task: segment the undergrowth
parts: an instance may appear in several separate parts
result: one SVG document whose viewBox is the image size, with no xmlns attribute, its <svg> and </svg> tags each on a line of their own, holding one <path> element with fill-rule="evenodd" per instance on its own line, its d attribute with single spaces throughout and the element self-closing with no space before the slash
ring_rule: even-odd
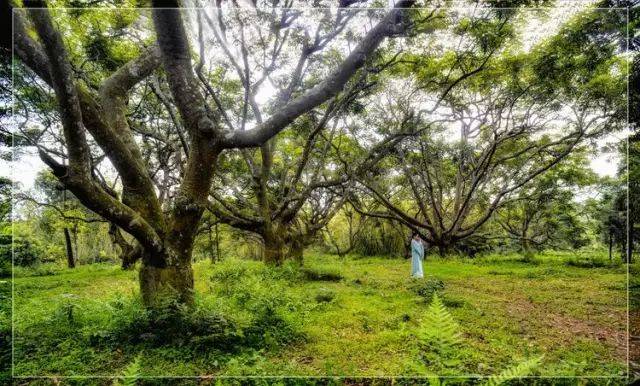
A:
<svg viewBox="0 0 640 386">
<path fill-rule="evenodd" d="M 432 368 L 440 369 L 439 375 L 447 374 L 449 370 L 454 370 L 459 366 L 467 350 L 465 346 L 467 345 L 463 337 L 461 328 L 447 309 L 435 291 L 429 306 L 426 311 L 426 315 L 417 333 L 418 339 L 421 345 L 422 360 Z M 533 372 L 542 360 L 542 356 L 527 359 L 488 378 L 482 384 L 488 386 L 497 386 L 528 375 Z M 430 385 L 440 385 L 444 383 L 437 375 L 430 379 Z"/>
</svg>

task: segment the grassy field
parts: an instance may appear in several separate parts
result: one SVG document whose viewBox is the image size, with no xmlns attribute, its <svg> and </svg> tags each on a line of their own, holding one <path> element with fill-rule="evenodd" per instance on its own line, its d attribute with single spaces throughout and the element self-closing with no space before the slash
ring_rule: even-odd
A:
<svg viewBox="0 0 640 386">
<path fill-rule="evenodd" d="M 215 264 L 205 261 L 196 263 L 197 311 L 187 320 L 152 322 L 137 300 L 137 273 L 106 265 L 82 266 L 73 270 L 45 268 L 15 271 L 14 375 L 118 375 L 137 362 L 140 375 L 325 375 L 329 376 L 490 375 L 530 358 L 545 356 L 531 375 L 554 376 L 624 376 L 626 369 L 626 267 L 599 264 L 567 254 L 543 253 L 527 263 L 517 256 L 494 255 L 472 260 L 427 258 L 424 281 L 408 278 L 410 262 L 404 259 L 337 257 L 309 251 L 303 270 L 292 264 L 272 269 L 259 262 L 231 259 Z M 434 289 L 459 325 L 462 341 L 447 361 L 432 354 L 419 338 Z"/>
</svg>

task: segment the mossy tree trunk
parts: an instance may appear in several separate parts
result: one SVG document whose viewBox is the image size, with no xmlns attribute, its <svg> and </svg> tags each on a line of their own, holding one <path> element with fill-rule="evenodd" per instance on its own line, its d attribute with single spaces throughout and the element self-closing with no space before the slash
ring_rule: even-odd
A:
<svg viewBox="0 0 640 386">
<path fill-rule="evenodd" d="M 299 264 L 302 265 L 304 261 L 304 255 L 305 243 L 303 237 L 295 237 L 289 244 L 289 257 Z"/>
<path fill-rule="evenodd" d="M 264 262 L 269 264 L 280 265 L 284 261 L 285 257 L 284 252 L 285 246 L 282 237 L 272 230 L 268 230 L 263 236 L 264 248 L 263 254 L 263 258 Z"/>
<path fill-rule="evenodd" d="M 139 272 L 140 290 L 143 302 L 148 306 L 155 306 L 170 302 L 174 302 L 192 305 L 194 300 L 194 279 L 190 256 L 179 256 L 169 259 L 170 263 L 161 264 L 157 264 L 157 262 L 168 260 L 143 255 L 143 262 Z"/>
</svg>

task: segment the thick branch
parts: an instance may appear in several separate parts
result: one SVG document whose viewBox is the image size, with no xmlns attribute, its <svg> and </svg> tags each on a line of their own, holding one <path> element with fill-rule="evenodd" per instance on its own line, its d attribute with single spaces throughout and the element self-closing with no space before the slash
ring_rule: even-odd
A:
<svg viewBox="0 0 640 386">
<path fill-rule="evenodd" d="M 367 57 L 373 53 L 385 38 L 396 33 L 396 25 L 398 17 L 402 13 L 404 8 L 412 6 L 415 2 L 414 0 L 404 0 L 397 3 L 396 7 L 388 14 L 372 29 L 367 33 L 353 51 L 336 70 L 329 74 L 325 80 L 303 94 L 288 103 L 281 108 L 262 124 L 253 129 L 245 131 L 235 131 L 225 138 L 223 146 L 227 148 L 259 146 L 282 130 L 302 114 L 325 102 L 339 93 L 347 82 L 364 64 Z"/>
</svg>

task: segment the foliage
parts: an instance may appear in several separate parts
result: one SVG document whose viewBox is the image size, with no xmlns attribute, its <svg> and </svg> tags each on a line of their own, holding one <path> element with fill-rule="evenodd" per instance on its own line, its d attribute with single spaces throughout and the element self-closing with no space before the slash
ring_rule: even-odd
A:
<svg viewBox="0 0 640 386">
<path fill-rule="evenodd" d="M 117 311 L 113 316 L 113 322 L 110 330 L 103 331 L 89 338 L 96 344 L 105 344 L 116 345 L 120 342 L 126 342 L 130 344 L 154 347 L 166 345 L 181 346 L 186 345 L 196 350 L 232 350 L 241 343 L 240 332 L 234 324 L 218 313 L 201 307 L 194 310 L 187 309 L 173 299 L 168 299 L 163 303 L 152 309 L 144 309 L 140 303 L 134 302 L 129 304 L 115 303 Z"/>
<path fill-rule="evenodd" d="M 10 220 L 12 208 L 12 196 L 13 182 L 8 178 L 4 177 L 0 177 L 0 224 L 3 224 Z"/>
<path fill-rule="evenodd" d="M 494 254 L 474 258 L 426 259 L 425 271 L 446 283 L 446 298 L 439 293 L 441 304 L 460 303 L 449 311 L 464 331 L 463 343 L 454 350 L 461 355 L 455 368 L 431 366 L 420 360 L 424 347 L 415 337 L 422 328 L 428 306 L 412 292 L 408 261 L 400 259 L 351 257 L 347 259 L 311 252 L 305 264 L 340 271 L 344 279 L 337 282 L 304 281 L 294 266 L 268 267 L 260 262 L 229 258 L 221 262 L 199 261 L 194 266 L 197 280 L 195 318 L 166 317 L 162 321 L 168 332 L 189 328 L 197 330 L 182 340 L 170 336 L 164 345 L 159 337 L 143 335 L 149 327 L 149 316 L 136 297 L 135 273 L 109 264 L 82 265 L 73 270 L 57 268 L 48 276 L 30 276 L 31 268 L 18 269 L 15 284 L 15 370 L 17 375 L 107 375 L 120 374 L 143 351 L 142 372 L 145 376 L 206 374 L 213 375 L 354 375 L 368 376 L 379 371 L 389 375 L 462 374 L 496 375 L 516 358 L 529 358 L 544 350 L 547 358 L 537 370 L 544 376 L 616 374 L 626 368 L 624 356 L 617 355 L 614 333 L 624 334 L 624 318 L 613 320 L 609 316 L 626 313 L 626 269 L 621 265 L 593 269 L 572 267 L 564 263 L 574 253 L 546 251 L 537 255 L 540 265 L 523 264 L 518 254 Z M 593 325 L 593 331 L 607 331 L 607 336 L 575 334 L 571 324 L 550 322 L 550 315 L 561 314 L 567 322 Z M 336 294 L 330 302 L 317 303 L 315 294 Z M 222 327 L 219 317 L 224 317 L 230 330 L 213 340 Z M 223 343 L 236 340 L 238 345 L 225 349 Z M 170 319 L 188 327 L 169 326 Z"/>
<path fill-rule="evenodd" d="M 462 339 L 459 326 L 442 302 L 436 291 L 433 295 L 431 302 L 426 311 L 426 316 L 422 323 L 422 327 L 418 335 L 426 349 L 433 350 L 436 356 L 446 357 L 451 354 L 454 347 L 462 342 Z"/>
<path fill-rule="evenodd" d="M 410 287 L 413 292 L 425 299 L 425 301 L 431 301 L 433 297 L 439 292 L 444 290 L 445 286 L 444 282 L 438 278 L 432 277 L 428 277 L 422 281 L 422 279 L 413 281 Z"/>
<path fill-rule="evenodd" d="M 137 381 L 140 376 L 141 366 L 141 362 L 142 356 L 138 355 L 124 370 L 120 379 L 113 380 L 113 386 L 133 386 L 137 385 Z"/>
<path fill-rule="evenodd" d="M 595 178 L 589 166 L 601 138 L 625 126 L 627 55 L 621 55 L 627 13 L 586 7 L 558 24 L 553 34 L 529 43 L 528 29 L 549 15 L 549 10 L 519 10 L 488 0 L 469 13 L 454 8 L 391 10 L 390 22 L 373 28 L 383 13 L 328 9 L 304 10 L 266 1 L 255 8 L 221 7 L 214 21 L 206 11 L 187 13 L 129 8 L 136 0 L 108 0 L 106 10 L 75 0 L 56 0 L 50 11 L 16 10 L 14 17 L 16 62 L 11 102 L 1 97 L 0 157 L 36 150 L 51 171 L 39 174 L 32 191 L 20 193 L 19 213 L 11 213 L 12 181 L 0 177 L 0 276 L 16 273 L 16 368 L 19 374 L 123 374 L 133 384 L 140 374 L 328 374 L 454 371 L 488 374 L 544 347 L 552 357 L 546 364 L 536 357 L 506 370 L 489 381 L 497 384 L 539 368 L 550 375 L 616 373 L 624 367 L 616 347 L 624 268 L 602 252 L 606 244 L 630 258 L 640 239 L 637 212 L 640 150 L 638 133 L 614 149 L 630 167 L 609 180 Z M 129 254 L 143 260 L 143 267 L 186 266 L 184 298 L 161 298 L 144 306 L 133 288 L 134 275 L 109 264 Z M 417 281 L 408 279 L 405 256 L 409 232 L 419 232 L 428 243 L 427 252 L 450 256 L 426 261 L 434 277 Z M 165 278 L 140 270 L 141 291 L 158 287 Z M 1 309 L 0 342 L 9 341 L 6 308 Z M 601 196 L 581 202 L 581 188 L 597 189 Z M 65 258 L 85 264 L 74 272 L 61 267 Z M 543 1 L 513 0 L 507 6 L 545 5 Z M 2 65 L 0 83 L 8 88 L 9 66 Z M 339 255 L 337 259 L 308 248 L 314 244 Z M 17 115 L 9 130 L 4 128 L 9 109 Z M 573 325 L 584 326 L 585 334 L 566 330 Z M 604 339 L 591 330 L 602 326 Z"/>
<path fill-rule="evenodd" d="M 566 264 L 570 266 L 582 268 L 597 268 L 615 266 L 616 264 L 607 259 L 603 257 L 581 256 L 576 256 L 567 260 Z"/>
<path fill-rule="evenodd" d="M 491 376 L 484 384 L 488 386 L 496 386 L 501 385 L 509 381 L 514 379 L 521 378 L 530 374 L 535 368 L 539 366 L 543 358 L 542 356 L 528 359 L 510 368 L 503 370 L 500 374 Z"/>
<path fill-rule="evenodd" d="M 458 365 L 462 351 L 458 349 L 464 342 L 462 336 L 460 327 L 446 308 L 440 299 L 437 293 L 434 293 L 431 303 L 427 310 L 427 317 L 423 320 L 418 336 L 424 346 L 423 353 L 423 358 L 427 360 L 429 364 L 451 368 Z M 529 359 L 507 369 L 496 375 L 492 375 L 484 384 L 494 386 L 503 384 L 510 380 L 523 377 L 529 375 L 535 368 L 539 366 L 542 359 L 542 356 Z"/>
<path fill-rule="evenodd" d="M 6 229 L 2 229 L 0 235 L 0 276 L 2 278 L 11 276 L 12 268 L 12 254 L 11 250 L 12 246 L 12 237 L 10 233 L 5 233 Z"/>
<path fill-rule="evenodd" d="M 334 300 L 336 296 L 336 292 L 325 288 L 321 288 L 319 292 L 315 295 L 315 298 L 316 302 L 321 303 L 326 303 L 330 302 Z"/>
<path fill-rule="evenodd" d="M 0 280 L 0 382 L 3 382 L 11 377 L 12 373 L 12 335 L 13 331 L 12 318 L 12 283 L 8 280 Z M 6 381 L 8 385 L 10 382 Z"/>
<path fill-rule="evenodd" d="M 345 206 L 334 216 L 326 227 L 323 240 L 323 245 L 326 250 L 338 254 L 355 253 L 366 256 L 379 256 L 383 255 L 392 256 L 406 249 L 406 244 L 409 236 L 406 231 L 396 224 L 391 222 L 359 215 L 350 206 Z"/>
<path fill-rule="evenodd" d="M 217 289 L 221 295 L 228 296 L 234 305 L 233 309 L 243 315 L 243 335 L 246 343 L 251 347 L 257 347 L 266 346 L 274 349 L 297 341 L 304 340 L 304 334 L 301 333 L 299 320 L 294 316 L 294 312 L 304 310 L 298 299 L 290 296 L 285 289 L 288 283 L 300 277 L 300 273 L 294 263 L 291 262 L 280 267 L 271 267 L 258 263 L 238 268 L 235 262 L 230 261 L 216 265 L 213 282 L 222 285 Z"/>
<path fill-rule="evenodd" d="M 335 270 L 322 269 L 316 268 L 317 269 L 309 268 L 302 268 L 302 273 L 306 280 L 315 281 L 332 281 L 334 282 L 342 280 L 343 278 L 339 271 Z"/>
<path fill-rule="evenodd" d="M 13 263 L 17 266 L 22 266 L 22 267 L 35 265 L 39 261 L 40 255 L 43 253 L 29 239 L 14 237 L 12 243 L 2 244 L 0 252 L 2 261 L 9 261 L 10 263 L 13 254 Z M 2 236 L 4 242 L 7 238 L 7 236 Z"/>
</svg>

